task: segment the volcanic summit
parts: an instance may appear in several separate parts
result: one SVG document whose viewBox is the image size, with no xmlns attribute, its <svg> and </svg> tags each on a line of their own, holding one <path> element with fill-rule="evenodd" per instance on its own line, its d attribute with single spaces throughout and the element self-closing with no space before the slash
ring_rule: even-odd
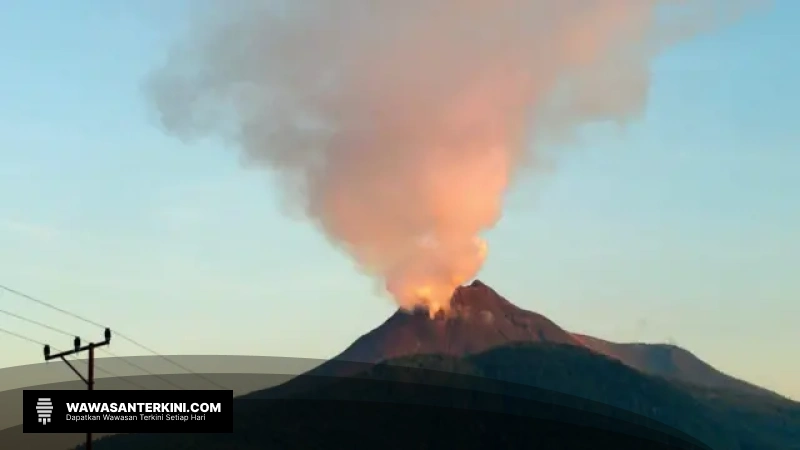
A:
<svg viewBox="0 0 800 450">
<path fill-rule="evenodd" d="M 475 280 L 470 284 L 456 289 L 451 300 L 451 306 L 447 313 L 440 311 L 431 317 L 426 309 L 420 309 L 410 312 L 399 310 L 381 325 L 358 339 L 335 359 L 342 361 L 373 363 L 394 358 L 416 354 L 441 354 L 459 356 L 481 352 L 497 346 L 517 342 L 547 342 L 561 344 L 582 345 L 577 339 L 544 316 L 517 307 L 481 281 Z"/>
<path fill-rule="evenodd" d="M 459 357 L 483 352 L 496 347 L 514 343 L 546 342 L 550 343 L 583 346 L 579 340 L 547 318 L 539 314 L 519 308 L 481 281 L 475 280 L 471 284 L 459 287 L 454 291 L 449 309 L 431 315 L 428 309 L 421 307 L 411 311 L 399 309 L 382 324 L 359 338 L 337 356 L 306 373 L 274 389 L 251 394 L 256 397 L 264 395 L 280 397 L 290 392 L 305 390 L 314 385 L 321 379 L 344 377 L 354 375 L 370 365 L 402 357 L 425 354 L 435 354 Z"/>
</svg>

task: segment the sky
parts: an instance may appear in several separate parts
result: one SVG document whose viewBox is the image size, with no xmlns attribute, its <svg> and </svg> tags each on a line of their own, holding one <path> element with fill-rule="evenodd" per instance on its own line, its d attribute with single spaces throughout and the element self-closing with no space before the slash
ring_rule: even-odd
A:
<svg viewBox="0 0 800 450">
<path fill-rule="evenodd" d="M 186 1 L 74 0 L 68 8 L 53 0 L 5 0 L 0 23 L 0 282 L 128 335 L 163 354 L 233 354 L 330 358 L 388 317 L 396 306 L 310 225 L 283 213 L 281 199 L 267 173 L 244 167 L 235 151 L 213 141 L 186 144 L 162 132 L 142 92 L 142 79 L 162 60 L 175 34 L 185 23 Z M 490 256 L 478 277 L 520 307 L 542 313 L 566 329 L 614 341 L 673 342 L 725 372 L 800 400 L 800 361 L 795 354 L 800 335 L 800 181 L 800 136 L 795 103 L 800 97 L 800 56 L 797 52 L 799 2 L 776 0 L 768 11 L 753 14 L 731 27 L 671 49 L 653 64 L 654 81 L 645 115 L 625 128 L 588 128 L 581 142 L 559 154 L 553 171 L 516 186 L 509 196 L 503 220 L 487 235 Z M 82 335 L 83 339 L 102 338 L 102 330 L 6 293 L 0 295 L 0 308 Z M 35 344 L 0 334 L 0 367 L 40 362 L 41 350 Z M 71 344 L 63 335 L 0 315 L 0 327 L 65 348 Z M 145 355 L 139 348 L 114 342 L 115 354 Z"/>
</svg>

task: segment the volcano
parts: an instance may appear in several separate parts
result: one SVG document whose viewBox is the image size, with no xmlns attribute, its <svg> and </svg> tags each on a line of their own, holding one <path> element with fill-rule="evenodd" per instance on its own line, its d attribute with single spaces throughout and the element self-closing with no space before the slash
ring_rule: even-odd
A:
<svg viewBox="0 0 800 450">
<path fill-rule="evenodd" d="M 569 332 L 544 316 L 518 307 L 480 280 L 475 280 L 471 284 L 458 287 L 452 296 L 450 309 L 446 313 L 441 311 L 433 315 L 424 307 L 413 311 L 398 310 L 383 323 L 359 338 L 337 356 L 305 374 L 271 391 L 271 395 L 287 395 L 286 391 L 309 389 L 309 379 L 315 383 L 322 379 L 350 376 L 364 370 L 365 366 L 414 355 L 442 355 L 459 357 L 477 354 L 497 347 L 519 343 L 540 343 L 573 346 L 588 350 L 600 356 L 616 360 L 640 372 L 701 387 L 776 397 L 782 397 L 775 393 L 735 378 L 716 369 L 688 351 L 672 345 L 638 343 L 630 344 L 615 343 L 585 335 Z"/>
<path fill-rule="evenodd" d="M 338 355 L 306 373 L 274 388 L 249 394 L 244 397 L 284 397 L 296 392 L 310 389 L 322 380 L 333 379 L 355 375 L 371 365 L 403 357 L 417 355 L 441 355 L 458 357 L 481 353 L 496 347 L 517 343 L 532 343 L 536 342 L 584 347 L 581 340 L 542 315 L 519 308 L 480 280 L 474 280 L 471 284 L 457 287 L 454 292 L 447 312 L 439 311 L 432 315 L 428 309 L 421 307 L 412 311 L 399 309 L 382 324 L 359 338 Z"/>
<path fill-rule="evenodd" d="M 451 307 L 446 313 L 439 311 L 431 318 L 429 311 L 423 308 L 410 312 L 399 310 L 381 325 L 360 338 L 335 358 L 336 360 L 364 363 L 376 363 L 386 360 L 416 354 L 437 354 L 457 356 L 479 353 L 497 346 L 517 342 L 545 342 L 559 344 L 582 345 L 578 339 L 542 315 L 519 308 L 500 295 L 494 289 L 476 279 L 471 285 L 457 287 L 451 300 Z"/>
<path fill-rule="evenodd" d="M 709 446 L 652 447 L 652 438 L 632 446 L 609 444 L 609 448 L 695 448 L 780 450 L 795 449 L 800 430 L 800 408 L 790 400 L 743 394 L 743 390 L 707 389 L 698 385 L 722 385 L 727 376 L 705 366 L 691 354 L 678 348 L 644 344 L 618 344 L 568 332 L 541 315 L 517 307 L 481 281 L 455 289 L 449 311 L 431 316 L 429 310 L 397 311 L 383 323 L 358 339 L 333 359 L 285 383 L 236 398 L 234 434 L 197 435 L 125 435 L 98 442 L 100 448 L 119 450 L 147 448 L 152 450 L 180 448 L 197 450 L 274 448 L 436 448 L 451 446 L 462 448 L 521 448 L 534 441 L 542 448 L 592 448 L 605 446 L 586 433 L 595 426 L 558 432 L 542 427 L 583 411 L 603 411 L 601 423 L 610 426 L 608 420 L 626 411 L 635 414 L 622 422 L 639 424 L 650 430 L 665 426 L 697 439 Z M 559 419 L 520 423 L 519 428 L 510 428 L 516 410 L 549 417 L 562 394 L 572 409 Z M 547 400 L 539 410 L 526 403 L 515 410 L 512 403 L 524 397 L 527 387 L 537 389 Z M 501 409 L 497 419 L 476 416 L 491 404 Z M 503 396 L 480 398 L 488 392 L 501 392 Z M 569 445 L 566 440 L 577 437 L 582 442 Z M 645 427 L 643 419 L 655 421 Z M 402 409 L 416 403 L 416 409 Z"/>
</svg>

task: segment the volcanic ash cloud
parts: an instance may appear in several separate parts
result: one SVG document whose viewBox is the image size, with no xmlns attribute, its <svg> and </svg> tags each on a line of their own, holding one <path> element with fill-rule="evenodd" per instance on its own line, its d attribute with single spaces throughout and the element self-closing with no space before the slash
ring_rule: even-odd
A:
<svg viewBox="0 0 800 450">
<path fill-rule="evenodd" d="M 290 204 L 316 223 L 331 241 L 348 252 L 363 270 L 379 280 L 403 308 L 424 304 L 434 310 L 447 307 L 453 288 L 475 276 L 485 260 L 486 244 L 479 236 L 501 217 L 504 194 L 522 167 L 536 169 L 536 141 L 570 138 L 577 127 L 593 121 L 626 121 L 643 111 L 648 90 L 650 61 L 663 49 L 728 16 L 734 3 L 711 1 L 598 0 L 309 0 L 281 3 L 254 1 L 206 2 L 208 16 L 199 15 L 186 37 L 174 48 L 166 64 L 152 74 L 147 87 L 166 129 L 186 139 L 216 134 L 234 142 L 249 163 L 275 171 Z"/>
</svg>

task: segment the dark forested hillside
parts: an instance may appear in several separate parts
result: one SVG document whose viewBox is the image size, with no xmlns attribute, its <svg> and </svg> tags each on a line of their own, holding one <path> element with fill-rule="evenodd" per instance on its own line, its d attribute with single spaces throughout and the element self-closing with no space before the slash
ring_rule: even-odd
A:
<svg viewBox="0 0 800 450">
<path fill-rule="evenodd" d="M 628 343 L 616 343 L 585 335 L 573 333 L 572 335 L 584 346 L 602 354 L 619 360 L 625 364 L 643 372 L 712 389 L 722 389 L 728 391 L 738 391 L 749 394 L 782 398 L 778 394 L 735 378 L 718 370 L 702 360 L 688 350 L 668 344 Z"/>
<path fill-rule="evenodd" d="M 116 436 L 96 442 L 96 449 L 166 449 L 345 448 L 436 448 L 446 445 L 455 448 L 529 448 L 534 439 L 538 448 L 577 448 L 590 442 L 626 448 L 749 450 L 799 450 L 800 410 L 796 403 L 705 390 L 645 374 L 580 346 L 549 344 L 522 344 L 501 347 L 471 356 L 417 355 L 367 367 L 359 376 L 305 383 L 309 390 L 286 399 L 237 400 L 234 435 L 140 435 Z"/>
</svg>

